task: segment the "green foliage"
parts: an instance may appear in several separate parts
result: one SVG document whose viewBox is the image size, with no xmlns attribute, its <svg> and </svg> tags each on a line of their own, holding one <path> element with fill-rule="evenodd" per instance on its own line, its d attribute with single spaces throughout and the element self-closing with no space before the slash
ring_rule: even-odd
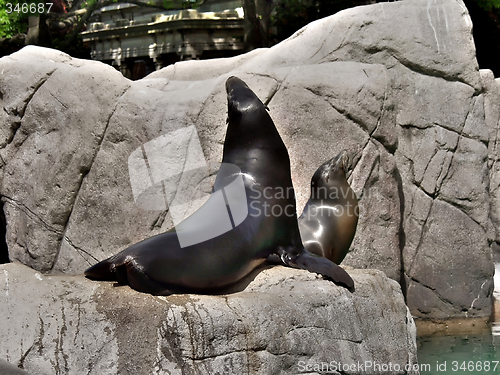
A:
<svg viewBox="0 0 500 375">
<path fill-rule="evenodd" d="M 23 2 L 16 0 L 0 0 L 0 38 L 9 38 L 21 32 L 26 32 L 27 28 L 27 15 L 22 12 L 15 12 L 14 10 L 17 4 L 18 5 Z"/>
<path fill-rule="evenodd" d="M 84 1 L 81 3 L 81 7 L 82 9 L 85 8 L 92 6 L 99 1 L 97 0 L 86 0 L 88 1 Z"/>
<path fill-rule="evenodd" d="M 9 38 L 19 33 L 26 33 L 28 25 L 28 17 L 42 13 L 47 11 L 50 6 L 49 4 L 53 4 L 57 0 L 0 0 L 0 38 Z M 204 0 L 144 0 L 144 3 L 150 6 L 162 6 L 166 9 L 185 9 L 198 7 Z M 87 0 L 81 3 L 81 8 L 88 8 L 94 6 L 100 0 Z M 127 1 L 121 0 L 105 0 L 106 3 L 124 3 Z"/>
<path fill-rule="evenodd" d="M 478 5 L 485 10 L 500 9 L 500 0 L 475 0 Z"/>
<path fill-rule="evenodd" d="M 47 12 L 52 5 L 51 0 L 33 0 L 29 1 L 23 0 L 0 0 L 0 37 L 9 38 L 19 33 L 24 33 L 27 31 L 28 19 L 29 16 L 35 16 Z"/>
</svg>

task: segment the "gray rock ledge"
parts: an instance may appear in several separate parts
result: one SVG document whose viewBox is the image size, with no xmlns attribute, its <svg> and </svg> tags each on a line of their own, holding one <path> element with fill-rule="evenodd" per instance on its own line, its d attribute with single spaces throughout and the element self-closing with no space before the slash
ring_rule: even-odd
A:
<svg viewBox="0 0 500 375">
<path fill-rule="evenodd" d="M 299 374 L 310 365 L 337 362 L 350 365 L 370 363 L 400 365 L 402 372 L 381 372 L 395 374 L 419 374 L 414 371 L 403 371 L 405 364 L 416 364 L 416 329 L 398 284 L 377 270 L 348 270 L 357 284 L 354 294 L 314 274 L 280 266 L 260 270 L 244 280 L 243 291 L 222 295 L 176 295 L 158 297 L 136 292 L 128 287 L 116 287 L 115 283 L 90 281 L 81 276 L 55 275 L 47 276 L 18 263 L 0 265 L 0 314 L 3 322 L 0 326 L 0 357 L 36 375 L 72 374 Z M 374 372 L 368 368 L 360 372 L 358 366 L 354 374 L 369 374 Z"/>
</svg>

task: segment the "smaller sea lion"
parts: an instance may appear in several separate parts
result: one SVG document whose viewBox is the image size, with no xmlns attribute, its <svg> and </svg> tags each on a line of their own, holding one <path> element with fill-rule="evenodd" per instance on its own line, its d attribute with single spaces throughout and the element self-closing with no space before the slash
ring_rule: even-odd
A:
<svg viewBox="0 0 500 375">
<path fill-rule="evenodd" d="M 359 211 L 357 198 L 347 181 L 346 175 L 349 164 L 349 157 L 345 149 L 335 157 L 321 165 L 314 174 L 311 180 L 311 194 L 299 219 L 299 228 L 304 247 L 310 252 L 329 259 L 338 265 L 345 258 L 355 234 L 358 220 Z"/>
</svg>

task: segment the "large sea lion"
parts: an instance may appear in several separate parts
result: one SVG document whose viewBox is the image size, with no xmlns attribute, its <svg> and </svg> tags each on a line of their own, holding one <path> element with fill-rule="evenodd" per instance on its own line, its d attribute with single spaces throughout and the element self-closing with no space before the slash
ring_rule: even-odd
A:
<svg viewBox="0 0 500 375">
<path fill-rule="evenodd" d="M 205 292 L 230 285 L 241 279 L 266 260 L 271 253 L 278 254 L 285 264 L 321 274 L 353 289 L 353 281 L 345 271 L 330 261 L 306 251 L 302 245 L 297 222 L 295 199 L 292 185 L 288 152 L 264 105 L 242 80 L 231 76 L 226 83 L 228 106 L 228 125 L 224 145 L 222 163 L 231 167 L 221 169 L 217 175 L 212 195 L 201 208 L 171 231 L 146 239 L 87 269 L 84 274 L 91 279 L 116 281 L 126 284 L 139 291 L 159 295 L 167 295 L 173 292 Z M 236 220 L 232 216 L 233 229 L 203 242 L 181 247 L 178 236 L 196 236 L 201 231 L 207 231 L 206 227 L 223 219 L 236 203 L 235 197 L 228 196 L 228 187 L 238 179 L 243 183 L 246 198 L 242 198 L 247 216 Z M 222 196 L 216 194 L 222 190 L 228 211 L 219 216 L 216 201 Z"/>
<path fill-rule="evenodd" d="M 342 151 L 335 157 L 321 165 L 314 174 L 311 180 L 311 195 L 299 219 L 299 227 L 304 246 L 308 251 L 329 259 L 339 265 L 344 258 L 355 235 L 359 212 L 357 197 L 347 182 L 346 175 L 349 164 L 349 158 L 346 151 Z"/>
</svg>

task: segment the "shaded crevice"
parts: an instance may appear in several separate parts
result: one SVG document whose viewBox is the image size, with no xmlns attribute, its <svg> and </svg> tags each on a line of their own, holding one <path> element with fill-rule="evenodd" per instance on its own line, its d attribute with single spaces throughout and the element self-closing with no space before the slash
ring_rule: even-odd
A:
<svg viewBox="0 0 500 375">
<path fill-rule="evenodd" d="M 398 194 L 400 206 L 400 213 L 398 233 L 398 241 L 400 261 L 400 279 L 399 281 L 404 299 L 405 304 L 407 304 L 407 288 L 408 288 L 405 275 L 404 252 L 406 241 L 406 235 L 404 229 L 404 225 L 405 199 L 403 189 L 403 182 L 397 166 L 394 170 L 394 177 L 397 183 Z"/>
<path fill-rule="evenodd" d="M 8 247 L 6 239 L 6 219 L 4 209 L 4 204 L 3 200 L 0 200 L 0 264 L 8 263 L 10 262 L 8 250 Z"/>
</svg>

